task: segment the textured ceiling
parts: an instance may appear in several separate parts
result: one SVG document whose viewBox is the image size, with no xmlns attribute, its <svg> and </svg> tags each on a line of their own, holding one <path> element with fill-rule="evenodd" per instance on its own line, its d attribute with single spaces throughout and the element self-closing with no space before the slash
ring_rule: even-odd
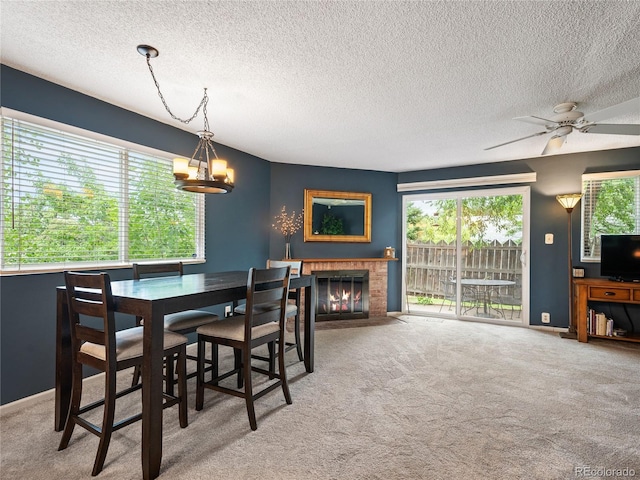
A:
<svg viewBox="0 0 640 480">
<path fill-rule="evenodd" d="M 538 132 L 541 127 L 512 119 L 530 114 L 547 118 L 556 104 L 573 100 L 588 119 L 588 114 L 640 96 L 640 1 L 255 1 L 28 1 L 0 0 L 1 62 L 7 65 L 188 131 L 202 130 L 202 116 L 187 126 L 171 119 L 162 106 L 143 57 L 135 51 L 138 44 L 151 44 L 161 52 L 151 63 L 171 111 L 186 119 L 195 111 L 205 86 L 209 89 L 208 119 L 218 142 L 275 162 L 367 169 L 395 172 L 539 157 L 550 135 L 539 136 L 488 151 L 484 148 Z M 560 153 L 600 150 L 640 145 L 640 136 L 571 133 Z M 605 122 L 640 124 L 640 110 Z"/>
</svg>

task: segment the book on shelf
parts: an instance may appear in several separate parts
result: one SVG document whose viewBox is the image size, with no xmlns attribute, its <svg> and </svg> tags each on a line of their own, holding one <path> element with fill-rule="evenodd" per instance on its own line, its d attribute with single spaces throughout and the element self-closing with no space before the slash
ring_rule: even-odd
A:
<svg viewBox="0 0 640 480">
<path fill-rule="evenodd" d="M 589 335 L 606 336 L 613 336 L 613 332 L 614 324 L 613 319 L 607 318 L 605 314 L 589 308 L 587 315 L 587 332 Z"/>
<path fill-rule="evenodd" d="M 604 336 L 606 333 L 606 323 L 607 321 L 606 316 L 602 313 L 596 313 L 596 335 L 600 336 Z"/>
</svg>

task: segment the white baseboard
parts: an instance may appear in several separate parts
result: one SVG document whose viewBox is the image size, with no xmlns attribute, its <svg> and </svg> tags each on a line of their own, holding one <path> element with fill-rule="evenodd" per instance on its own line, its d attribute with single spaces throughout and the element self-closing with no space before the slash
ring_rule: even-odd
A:
<svg viewBox="0 0 640 480">
<path fill-rule="evenodd" d="M 557 327 L 541 325 L 524 325 L 520 324 L 518 325 L 512 325 L 515 326 L 533 329 L 550 332 L 568 332 L 568 327 Z M 403 315 L 411 315 L 411 313 L 395 312 L 388 312 L 386 315 L 396 317 Z M 481 320 L 485 323 L 492 323 L 502 325 L 511 325 L 510 323 L 498 322 L 486 322 L 486 319 Z"/>
<path fill-rule="evenodd" d="M 545 331 L 560 332 L 568 332 L 568 328 L 566 327 L 556 327 L 540 325 L 529 325 L 528 328 L 533 329 Z"/>
</svg>

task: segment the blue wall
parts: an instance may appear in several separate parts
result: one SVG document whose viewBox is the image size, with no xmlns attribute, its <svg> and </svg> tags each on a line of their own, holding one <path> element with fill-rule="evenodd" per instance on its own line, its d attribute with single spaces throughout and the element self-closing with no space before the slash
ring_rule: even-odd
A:
<svg viewBox="0 0 640 480">
<path fill-rule="evenodd" d="M 281 211 L 282 206 L 286 206 L 288 212 L 302 212 L 304 199 L 304 188 L 313 189 L 372 193 L 372 222 L 371 243 L 304 242 L 302 229 L 293 236 L 291 242 L 292 256 L 298 258 L 351 258 L 382 257 L 385 246 L 399 247 L 401 231 L 401 217 L 397 215 L 399 198 L 396 189 L 397 175 L 393 173 L 362 170 L 342 169 L 273 163 L 271 182 L 271 220 Z M 388 311 L 400 311 L 401 266 L 400 262 L 389 262 L 389 272 Z M 270 258 L 282 258 L 284 251 L 284 240 L 281 234 L 272 229 L 270 241 Z"/>
<path fill-rule="evenodd" d="M 351 257 L 381 257 L 385 246 L 394 246 L 401 257 L 401 196 L 396 191 L 396 183 L 496 175 L 536 171 L 537 181 L 531 184 L 531 325 L 540 324 L 541 311 L 551 312 L 552 326 L 567 327 L 568 291 L 566 268 L 567 214 L 555 200 L 555 194 L 581 191 L 581 173 L 607 170 L 640 169 L 640 148 L 547 157 L 521 161 L 402 173 L 393 173 L 273 163 L 224 146 L 218 146 L 217 151 L 236 171 L 236 189 L 229 195 L 207 195 L 206 200 L 206 264 L 185 267 L 188 272 L 242 269 L 264 264 L 266 258 L 281 258 L 284 250 L 284 239 L 270 226 L 284 204 L 289 211 L 302 211 L 304 188 L 372 193 L 372 242 L 365 244 L 304 242 L 301 230 L 292 239 L 293 256 L 301 258 Z M 0 404 L 5 403 L 52 388 L 54 384 L 55 337 L 55 287 L 63 283 L 62 273 L 0 277 Z M 1 65 L 0 101 L 2 106 L 173 153 L 190 156 L 197 139 L 194 134 L 177 129 L 10 68 Z M 391 262 L 389 266 L 388 309 L 396 312 L 401 306 L 401 262 Z M 574 264 L 579 264 L 580 213 L 577 209 L 574 213 Z M 131 278 L 129 268 L 109 271 L 113 279 Z M 599 264 L 584 264 L 588 277 L 599 277 Z M 554 233 L 554 245 L 544 245 L 544 233 Z M 222 306 L 212 310 L 220 313 Z"/>
<path fill-rule="evenodd" d="M 425 181 L 467 178 L 508 174 L 535 172 L 537 177 L 536 182 L 531 183 L 530 256 L 530 325 L 541 325 L 541 312 L 550 312 L 552 322 L 547 326 L 568 327 L 568 303 L 569 295 L 567 251 L 567 213 L 556 200 L 555 195 L 582 191 L 581 179 L 582 173 L 640 169 L 640 147 L 625 149 L 552 156 L 509 162 L 402 173 L 398 175 L 398 184 Z M 600 263 L 580 263 L 580 239 L 581 231 L 580 208 L 575 208 L 572 219 L 572 241 L 573 265 L 584 266 L 586 277 L 599 277 Z M 634 321 L 640 317 L 640 309 L 630 305 L 628 309 Z M 554 242 L 551 246 L 544 243 L 544 233 L 554 233 Z"/>
<path fill-rule="evenodd" d="M 371 244 L 317 244 L 308 249 L 295 249 L 303 244 L 301 232 L 294 237 L 294 253 L 308 257 L 365 256 L 381 256 L 385 246 L 393 244 L 399 236 L 395 188 L 396 174 L 273 164 L 267 161 L 219 144 L 216 151 L 235 169 L 236 187 L 230 195 L 206 195 L 206 264 L 185 266 L 187 273 L 244 269 L 257 265 L 264 265 L 267 257 L 281 258 L 284 248 L 283 241 L 270 226 L 283 203 L 290 209 L 302 210 L 304 188 L 359 191 L 370 191 L 373 195 L 373 239 Z M 52 388 L 54 384 L 55 336 L 55 287 L 63 283 L 62 273 L 6 276 L 0 278 L 0 405 Z M 2 65 L 1 70 L 0 98 L 2 106 L 164 151 L 190 156 L 198 139 L 194 134 L 175 128 Z M 129 268 L 108 271 L 114 280 L 132 278 Z M 391 289 L 389 307 L 397 310 L 399 294 Z M 389 278 L 395 283 L 398 275 L 395 262 Z M 211 309 L 221 315 L 222 306 Z"/>
<path fill-rule="evenodd" d="M 48 274 L 5 276 L 0 278 L 0 376 L 2 384 L 0 390 L 2 404 L 54 387 L 55 335 L 55 287 L 64 283 L 62 273 Z M 206 263 L 185 266 L 187 273 L 241 269 L 264 263 L 269 253 L 269 238 L 264 219 L 269 217 L 270 177 L 270 162 L 230 148 L 219 146 L 218 154 L 226 159 L 235 170 L 238 185 L 230 195 L 206 195 L 206 241 L 205 245 Z M 1 104 L 6 107 L 176 154 L 190 156 L 197 141 L 196 134 L 177 129 L 2 65 Z M 131 269 L 118 269 L 108 271 L 114 280 L 131 278 Z M 223 306 L 211 308 L 220 315 Z"/>
</svg>

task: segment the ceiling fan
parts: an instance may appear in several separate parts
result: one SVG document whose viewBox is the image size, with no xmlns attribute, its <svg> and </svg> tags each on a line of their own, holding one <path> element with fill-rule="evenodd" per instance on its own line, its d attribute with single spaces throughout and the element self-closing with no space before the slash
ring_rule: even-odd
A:
<svg viewBox="0 0 640 480">
<path fill-rule="evenodd" d="M 513 118 L 517 120 L 544 126 L 546 130 L 530 135 L 486 148 L 485 151 L 533 137 L 553 133 L 542 152 L 542 155 L 557 152 L 566 140 L 568 134 L 575 130 L 584 133 L 611 134 L 620 135 L 640 135 L 640 124 L 606 124 L 598 123 L 599 121 L 627 114 L 640 112 L 640 97 L 589 114 L 586 118 L 584 113 L 576 110 L 578 104 L 574 102 L 560 103 L 553 108 L 554 115 L 549 118 L 545 118 L 537 116 L 527 116 Z"/>
</svg>

